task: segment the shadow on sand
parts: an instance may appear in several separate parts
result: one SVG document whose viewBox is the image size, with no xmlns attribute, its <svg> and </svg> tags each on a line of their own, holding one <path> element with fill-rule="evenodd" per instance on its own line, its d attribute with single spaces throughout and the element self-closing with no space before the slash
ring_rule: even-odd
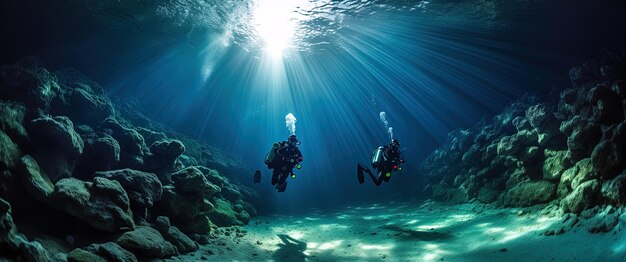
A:
<svg viewBox="0 0 626 262">
<path fill-rule="evenodd" d="M 283 243 L 278 244 L 279 248 L 278 250 L 274 252 L 273 257 L 275 261 L 305 261 L 306 257 L 304 253 L 307 248 L 307 243 L 300 241 L 289 236 L 285 234 L 279 234 L 277 235 Z"/>
<path fill-rule="evenodd" d="M 430 231 L 424 231 L 407 229 L 396 225 L 386 225 L 381 227 L 381 228 L 392 231 L 396 232 L 395 236 L 402 239 L 407 240 L 430 241 L 445 240 L 449 239 L 453 237 L 451 234 L 442 232 Z"/>
</svg>

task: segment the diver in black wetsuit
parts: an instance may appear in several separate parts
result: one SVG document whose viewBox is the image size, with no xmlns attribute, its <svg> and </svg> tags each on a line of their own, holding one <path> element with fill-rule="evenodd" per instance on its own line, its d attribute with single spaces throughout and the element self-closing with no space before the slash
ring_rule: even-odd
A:
<svg viewBox="0 0 626 262">
<path fill-rule="evenodd" d="M 284 192 L 286 188 L 287 184 L 286 180 L 288 176 L 295 178 L 295 174 L 292 172 L 294 167 L 300 170 L 303 158 L 298 146 L 301 144 L 295 135 L 290 135 L 288 140 L 274 143 L 273 147 L 266 156 L 265 161 L 269 169 L 273 169 L 273 173 L 271 181 L 271 185 L 276 185 L 277 192 Z"/>
<path fill-rule="evenodd" d="M 401 169 L 400 164 L 404 163 L 400 150 L 400 142 L 396 139 L 392 139 L 391 144 L 380 147 L 373 153 L 371 166 L 377 170 L 377 176 L 373 175 L 370 169 L 360 164 L 357 167 L 357 176 L 360 184 L 364 183 L 364 172 L 368 174 L 376 185 L 379 186 L 384 182 L 389 182 L 392 171 L 400 171 Z"/>
</svg>

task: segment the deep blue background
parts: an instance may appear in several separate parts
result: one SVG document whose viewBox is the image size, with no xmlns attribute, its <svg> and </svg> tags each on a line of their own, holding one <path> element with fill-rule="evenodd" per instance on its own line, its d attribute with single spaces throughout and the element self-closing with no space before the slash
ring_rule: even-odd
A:
<svg viewBox="0 0 626 262">
<path fill-rule="evenodd" d="M 293 53 L 278 61 L 257 50 L 246 50 L 235 44 L 213 48 L 216 34 L 209 29 L 185 28 L 164 32 L 128 22 L 128 31 L 110 27 L 106 23 L 90 21 L 68 1 L 2 1 L 1 8 L 2 65 L 12 63 L 24 56 L 38 56 L 51 70 L 74 67 L 101 84 L 113 96 L 135 96 L 154 118 L 185 134 L 207 141 L 224 151 L 240 155 L 251 169 L 260 168 L 267 176 L 262 160 L 272 142 L 285 139 L 288 134 L 284 122 L 284 116 L 291 112 L 298 118 L 296 134 L 300 137 L 305 160 L 296 180 L 291 181 L 285 194 L 275 195 L 266 183 L 256 186 L 285 208 L 414 197 L 421 185 L 417 167 L 420 161 L 445 140 L 447 133 L 456 128 L 469 127 L 484 117 L 490 117 L 516 98 L 528 92 L 544 95 L 568 85 L 567 70 L 582 61 L 599 56 L 601 48 L 622 52 L 626 42 L 624 1 L 552 1 L 511 17 L 495 18 L 490 22 L 459 16 L 452 19 L 442 19 L 432 14 L 401 11 L 383 11 L 364 19 L 346 20 L 351 27 L 340 32 L 341 45 L 303 53 Z M 407 161 L 404 172 L 393 177 L 390 183 L 376 189 L 369 181 L 364 185 L 357 185 L 355 176 L 356 162 L 367 162 L 372 149 L 390 141 L 378 116 L 380 111 L 386 111 L 395 135 L 402 143 Z M 211 60 L 212 72 L 207 79 L 204 74 L 207 59 Z M 248 181 L 247 173 L 241 179 Z"/>
</svg>

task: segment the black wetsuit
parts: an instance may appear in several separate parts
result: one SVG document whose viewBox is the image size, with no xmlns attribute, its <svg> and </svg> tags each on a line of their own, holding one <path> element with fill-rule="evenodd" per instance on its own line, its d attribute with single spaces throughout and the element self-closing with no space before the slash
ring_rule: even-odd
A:
<svg viewBox="0 0 626 262">
<path fill-rule="evenodd" d="M 275 155 L 272 162 L 268 166 L 269 168 L 273 168 L 273 173 L 271 182 L 272 186 L 277 184 L 283 188 L 279 188 L 279 191 L 284 191 L 284 186 L 283 186 L 286 180 L 292 173 L 295 166 L 299 164 L 303 160 L 302 155 L 298 147 L 290 145 L 287 141 L 282 141 L 277 149 L 275 149 Z"/>
<path fill-rule="evenodd" d="M 380 186 L 384 180 L 384 182 L 388 182 L 391 176 L 385 175 L 394 171 L 398 168 L 401 163 L 404 163 L 401 153 L 399 149 L 391 145 L 383 146 L 383 157 L 384 161 L 380 164 L 375 167 L 377 171 L 377 176 L 374 176 L 370 170 L 370 169 L 358 163 L 357 169 L 357 173 L 360 184 L 364 183 L 363 172 L 367 173 L 371 178 L 374 183 L 378 186 Z"/>
</svg>

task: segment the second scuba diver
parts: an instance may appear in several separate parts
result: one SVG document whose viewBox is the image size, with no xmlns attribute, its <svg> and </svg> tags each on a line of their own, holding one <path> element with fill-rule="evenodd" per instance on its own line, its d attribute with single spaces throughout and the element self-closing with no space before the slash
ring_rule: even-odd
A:
<svg viewBox="0 0 626 262">
<path fill-rule="evenodd" d="M 360 184 L 364 183 L 364 172 L 368 174 L 376 185 L 379 186 L 384 182 L 389 182 L 392 172 L 401 170 L 400 164 L 404 163 L 400 150 L 400 142 L 396 139 L 392 139 L 391 144 L 379 147 L 373 154 L 371 164 L 373 168 L 377 170 L 377 176 L 373 175 L 370 169 L 360 164 L 357 167 L 357 176 Z"/>
<path fill-rule="evenodd" d="M 290 135 L 288 140 L 274 143 L 272 148 L 266 156 L 265 161 L 269 169 L 273 169 L 273 176 L 272 174 L 271 184 L 276 186 L 277 192 L 284 192 L 287 185 L 287 177 L 295 178 L 295 174 L 292 172 L 294 167 L 300 170 L 303 157 L 298 147 L 301 143 L 295 135 Z"/>
</svg>

